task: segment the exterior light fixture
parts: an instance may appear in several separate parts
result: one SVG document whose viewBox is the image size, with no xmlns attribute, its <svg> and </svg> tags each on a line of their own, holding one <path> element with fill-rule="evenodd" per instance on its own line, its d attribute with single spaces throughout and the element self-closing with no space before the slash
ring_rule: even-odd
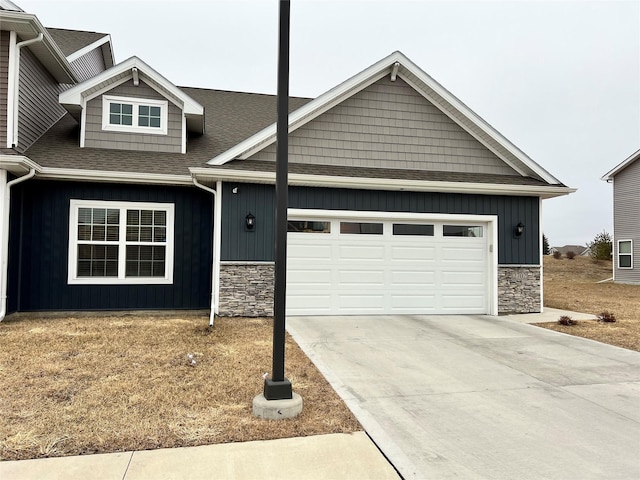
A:
<svg viewBox="0 0 640 480">
<path fill-rule="evenodd" d="M 245 218 L 246 225 L 245 223 L 245 225 L 247 230 L 251 231 L 254 230 L 255 226 L 255 216 L 250 213 L 248 213 Z"/>
<path fill-rule="evenodd" d="M 515 226 L 514 231 L 514 237 L 516 238 L 520 238 L 524 232 L 525 226 L 522 222 L 520 222 Z"/>
</svg>

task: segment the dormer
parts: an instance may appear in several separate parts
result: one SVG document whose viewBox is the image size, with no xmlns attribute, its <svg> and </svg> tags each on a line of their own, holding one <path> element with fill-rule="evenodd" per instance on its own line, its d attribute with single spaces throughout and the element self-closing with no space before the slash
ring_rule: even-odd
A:
<svg viewBox="0 0 640 480">
<path fill-rule="evenodd" d="M 80 125 L 80 147 L 125 150 L 177 153 L 186 153 L 188 133 L 199 135 L 204 134 L 204 107 L 198 103 L 137 57 L 131 58 L 73 87 L 59 95 L 60 102 Z"/>
</svg>

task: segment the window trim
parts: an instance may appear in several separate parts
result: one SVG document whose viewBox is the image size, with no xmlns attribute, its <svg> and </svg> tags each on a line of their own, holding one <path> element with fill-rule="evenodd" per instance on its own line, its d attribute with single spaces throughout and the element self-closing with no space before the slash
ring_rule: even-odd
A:
<svg viewBox="0 0 640 480">
<path fill-rule="evenodd" d="M 630 239 L 617 240 L 617 268 L 624 270 L 631 270 L 634 268 L 633 261 L 633 241 L 634 240 Z M 626 267 L 620 266 L 620 257 L 624 255 L 630 257 L 630 266 Z M 625 242 L 629 242 L 630 248 L 630 253 L 620 253 L 620 244 Z"/>
<path fill-rule="evenodd" d="M 102 95 L 102 130 L 109 131 L 163 135 L 167 135 L 168 113 L 168 100 L 149 99 L 106 95 Z M 115 125 L 110 123 L 110 107 L 111 103 L 130 104 L 133 106 L 133 125 Z M 160 127 L 146 127 L 138 125 L 139 106 L 160 107 L 161 111 L 160 118 Z"/>
<path fill-rule="evenodd" d="M 174 218 L 175 206 L 171 203 L 101 201 L 70 199 L 69 226 L 68 265 L 68 285 L 122 285 L 145 284 L 173 284 L 174 248 L 175 241 Z M 78 215 L 80 208 L 107 208 L 120 210 L 119 239 L 117 244 L 119 248 L 118 255 L 118 277 L 78 277 L 77 272 L 78 265 L 77 260 L 78 245 L 84 243 L 77 238 L 78 222 Z M 165 277 L 126 277 L 126 244 L 139 245 L 141 242 L 126 242 L 126 209 L 166 211 L 166 241 L 154 244 L 166 246 L 165 259 Z"/>
</svg>

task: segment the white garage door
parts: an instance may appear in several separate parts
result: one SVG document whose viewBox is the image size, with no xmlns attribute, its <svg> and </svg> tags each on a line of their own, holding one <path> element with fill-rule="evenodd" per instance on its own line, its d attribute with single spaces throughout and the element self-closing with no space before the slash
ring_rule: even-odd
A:
<svg viewBox="0 0 640 480">
<path fill-rule="evenodd" d="M 490 289 L 488 223 L 483 222 L 456 221 L 455 217 L 441 221 L 390 219 L 317 218 L 307 219 L 290 215 L 288 242 L 287 315 L 409 314 L 489 314 L 489 293 Z"/>
</svg>

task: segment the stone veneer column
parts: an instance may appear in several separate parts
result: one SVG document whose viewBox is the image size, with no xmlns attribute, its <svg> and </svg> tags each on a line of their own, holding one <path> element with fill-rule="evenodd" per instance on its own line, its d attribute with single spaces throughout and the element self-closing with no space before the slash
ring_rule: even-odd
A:
<svg viewBox="0 0 640 480">
<path fill-rule="evenodd" d="M 222 262 L 220 266 L 219 316 L 241 316 L 248 317 L 273 316 L 274 286 L 274 263 L 226 262 Z"/>
<path fill-rule="evenodd" d="M 541 311 L 541 266 L 519 265 L 498 265 L 498 314 L 519 313 L 536 313 Z"/>
</svg>

